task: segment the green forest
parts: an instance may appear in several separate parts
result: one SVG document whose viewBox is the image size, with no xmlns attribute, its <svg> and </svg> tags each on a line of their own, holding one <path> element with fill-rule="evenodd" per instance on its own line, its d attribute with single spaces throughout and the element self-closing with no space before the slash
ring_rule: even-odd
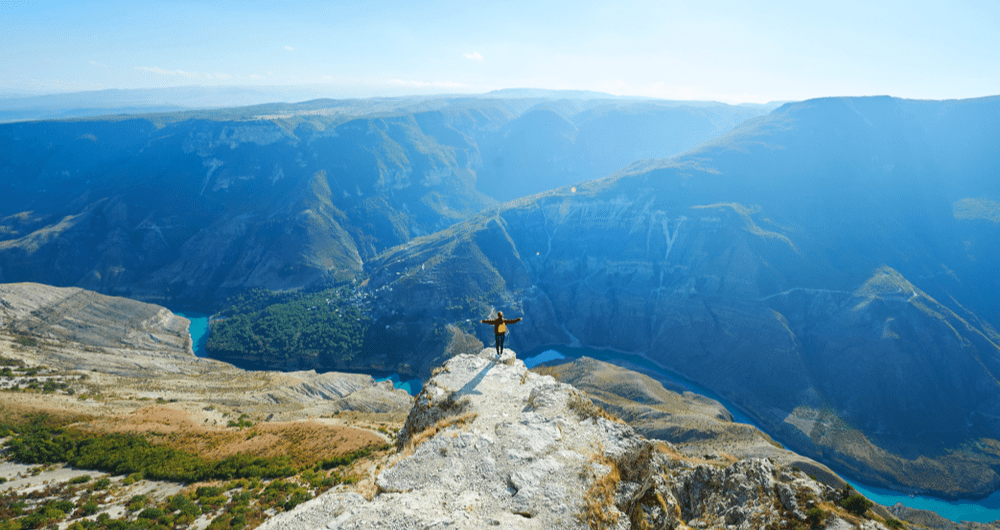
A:
<svg viewBox="0 0 1000 530">
<path fill-rule="evenodd" d="M 360 353 L 370 322 L 351 302 L 351 290 L 346 288 L 332 288 L 316 292 L 275 292 L 262 289 L 251 290 L 230 299 L 228 308 L 212 321 L 210 335 L 205 347 L 210 357 L 225 359 L 252 359 L 279 361 L 295 358 L 315 358 L 322 365 L 334 365 L 351 361 Z"/>
</svg>

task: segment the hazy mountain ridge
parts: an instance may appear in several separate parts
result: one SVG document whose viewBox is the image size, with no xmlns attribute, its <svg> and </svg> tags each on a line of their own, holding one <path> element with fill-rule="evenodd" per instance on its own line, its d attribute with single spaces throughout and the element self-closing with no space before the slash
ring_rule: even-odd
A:
<svg viewBox="0 0 1000 530">
<path fill-rule="evenodd" d="M 385 320 L 410 332 L 487 313 L 494 307 L 525 318 L 511 338 L 522 350 L 553 343 L 642 352 L 729 398 L 801 453 L 818 456 L 893 487 L 913 487 L 943 495 L 986 495 L 1000 486 L 993 440 L 1000 440 L 1000 426 L 992 415 L 1000 396 L 997 374 L 1000 351 L 994 326 L 996 280 L 985 242 L 999 234 L 989 214 L 967 214 L 970 200 L 986 206 L 1000 193 L 992 176 L 1000 161 L 983 141 L 955 142 L 956 115 L 977 117 L 965 129 L 997 140 L 998 98 L 953 102 L 906 101 L 889 98 L 846 98 L 792 103 L 675 159 L 640 163 L 607 178 L 515 201 L 435 235 L 389 251 L 369 266 L 382 306 L 400 313 Z M 466 330 L 486 339 L 487 330 L 464 324 Z M 843 427 L 813 430 L 829 423 Z"/>
<path fill-rule="evenodd" d="M 0 281 L 38 281 L 58 285 L 72 285 L 141 299 L 209 308 L 218 306 L 231 292 L 250 287 L 289 289 L 321 282 L 359 280 L 364 262 L 390 247 L 441 229 L 497 203 L 476 188 L 495 176 L 484 174 L 483 153 L 492 153 L 503 139 L 502 128 L 534 107 L 557 108 L 560 121 L 596 107 L 609 116 L 656 110 L 654 103 L 592 100 L 447 98 L 437 97 L 337 101 L 330 100 L 158 115 L 0 125 L 0 168 L 8 185 L 0 202 Z M 725 124 L 762 111 L 721 106 L 671 111 L 676 116 L 710 114 Z M 525 158 L 524 149 L 554 153 L 551 131 L 540 131 L 542 142 L 505 148 L 514 161 Z M 544 176 L 536 181 L 561 184 L 595 176 L 597 166 Z M 682 132 L 689 124 L 680 121 L 663 130 L 699 141 L 698 131 Z M 604 156 L 601 167 L 620 163 Z M 663 155 L 683 146 L 662 146 Z"/>
</svg>

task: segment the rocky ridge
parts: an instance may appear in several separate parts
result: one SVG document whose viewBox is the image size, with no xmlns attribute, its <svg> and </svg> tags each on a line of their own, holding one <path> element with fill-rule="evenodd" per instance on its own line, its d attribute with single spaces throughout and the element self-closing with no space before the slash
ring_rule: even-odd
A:
<svg viewBox="0 0 1000 530">
<path fill-rule="evenodd" d="M 278 420 L 296 420 L 342 411 L 405 414 L 413 400 L 405 391 L 394 389 L 391 382 L 376 382 L 371 375 L 332 372 L 318 373 L 314 370 L 290 372 L 246 371 L 216 360 L 196 357 L 192 352 L 188 320 L 160 306 L 101 294 L 78 288 L 62 288 L 30 283 L 0 284 L 0 354 L 26 362 L 30 366 L 43 366 L 72 378 L 87 374 L 86 391 L 115 395 L 127 401 L 133 399 L 160 399 L 196 403 L 193 409 L 199 416 L 206 416 L 201 408 L 210 403 L 219 408 L 208 419 L 222 422 L 222 413 L 227 407 Z M 90 403 L 70 399 L 71 408 L 85 407 Z M 22 395 L 8 395 L 5 400 L 28 399 Z M 53 405 L 60 400 L 60 396 L 50 396 Z"/>
<path fill-rule="evenodd" d="M 586 357 L 577 360 L 536 367 L 532 371 L 545 375 L 549 375 L 582 391 L 597 405 L 625 421 L 640 434 L 648 438 L 670 442 L 678 452 L 693 457 L 724 454 L 740 459 L 763 458 L 784 467 L 797 468 L 825 483 L 840 488 L 846 483 L 826 466 L 810 458 L 786 449 L 753 425 L 733 421 L 733 415 L 719 402 L 676 385 L 666 388 L 658 381 L 646 375 L 623 367 Z"/>
<path fill-rule="evenodd" d="M 828 528 L 885 528 L 879 521 L 854 517 L 834 507 L 842 492 L 808 477 L 805 473 L 761 458 L 703 460 L 684 456 L 667 443 L 650 441 L 597 408 L 579 389 L 527 370 L 509 349 L 500 360 L 490 348 L 476 355 L 460 354 L 447 361 L 426 384 L 399 435 L 397 460 L 383 469 L 376 479 L 377 493 L 369 500 L 356 492 L 331 492 L 267 521 L 261 528 L 272 530 L 311 528 L 346 529 L 369 528 L 687 528 L 754 529 L 803 525 L 810 507 L 825 510 Z"/>
<path fill-rule="evenodd" d="M 10 326 L 12 331 L 44 338 L 87 344 L 94 347 L 115 348 L 127 348 L 133 350 L 154 350 L 167 354 L 186 356 L 193 356 L 191 339 L 188 331 L 189 321 L 160 306 L 117 297 L 105 296 L 79 288 L 61 288 L 32 283 L 0 284 L 0 327 Z M 112 320 L 116 325 L 106 326 Z"/>
</svg>

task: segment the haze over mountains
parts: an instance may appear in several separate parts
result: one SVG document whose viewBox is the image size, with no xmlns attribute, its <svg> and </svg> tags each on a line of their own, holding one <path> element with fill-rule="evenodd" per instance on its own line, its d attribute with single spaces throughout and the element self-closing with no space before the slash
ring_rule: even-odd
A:
<svg viewBox="0 0 1000 530">
<path fill-rule="evenodd" d="M 501 97 L 496 99 L 469 98 L 320 101 L 162 115 L 0 125 L 0 159 L 6 192 L 0 202 L 4 241 L 0 242 L 0 281 L 36 281 L 179 305 L 217 309 L 227 296 L 246 288 L 293 289 L 318 282 L 361 279 L 363 263 L 389 247 L 448 226 L 512 196 L 519 189 L 538 191 L 601 175 L 627 162 L 615 150 L 575 148 L 619 133 L 642 138 L 630 148 L 646 157 L 669 156 L 721 133 L 742 120 L 763 112 L 763 108 L 719 105 L 684 107 L 641 100 L 522 98 Z M 639 133 L 650 119 L 670 119 L 645 136 Z M 530 129 L 530 140 L 516 132 Z"/>
<path fill-rule="evenodd" d="M 677 158 L 640 163 L 607 178 L 523 199 L 381 256 L 372 266 L 371 289 L 379 290 L 383 306 L 401 312 L 386 323 L 413 338 L 429 325 L 410 322 L 449 321 L 496 306 L 509 314 L 528 316 L 514 338 L 520 348 L 567 343 L 642 353 L 725 395 L 794 449 L 832 461 L 870 480 L 942 494 L 986 495 L 1000 486 L 996 470 L 1000 429 L 995 412 L 1000 402 L 994 242 L 997 238 L 996 141 L 1000 98 L 938 103 L 887 98 L 837 98 L 789 104 Z"/>
<path fill-rule="evenodd" d="M 520 351 L 558 343 L 640 353 L 709 387 L 733 402 L 789 447 L 876 483 L 951 496 L 982 496 L 1000 488 L 1000 343 L 996 269 L 1000 214 L 1000 153 L 1000 98 L 954 101 L 914 101 L 889 98 L 831 98 L 787 104 L 764 116 L 764 108 L 533 96 L 525 97 L 326 101 L 139 117 L 0 125 L 0 167 L 6 192 L 0 200 L 0 282 L 33 281 L 214 310 L 230 295 L 250 287 L 289 289 L 334 282 L 363 282 L 380 340 L 367 345 L 355 368 L 377 366 L 426 375 L 441 360 L 455 336 L 491 340 L 487 328 L 471 325 L 494 309 L 525 318 L 510 337 Z"/>
</svg>

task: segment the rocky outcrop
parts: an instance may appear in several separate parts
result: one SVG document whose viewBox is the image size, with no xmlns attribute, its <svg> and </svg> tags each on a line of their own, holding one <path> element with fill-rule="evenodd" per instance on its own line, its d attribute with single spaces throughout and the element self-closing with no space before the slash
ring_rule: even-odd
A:
<svg viewBox="0 0 1000 530">
<path fill-rule="evenodd" d="M 79 288 L 62 288 L 32 283 L 0 284 L 0 328 L 5 327 L 14 332 L 34 337 L 82 344 L 95 348 L 124 348 L 140 351 L 155 351 L 165 355 L 193 355 L 188 319 L 174 314 L 163 307 L 118 297 L 107 296 Z"/>
<path fill-rule="evenodd" d="M 223 362 L 195 356 L 192 351 L 187 319 L 176 315 L 163 307 L 127 299 L 107 296 L 77 288 L 62 288 L 36 284 L 1 284 L 0 289 L 0 354 L 25 362 L 30 366 L 44 366 L 62 373 L 86 374 L 88 390 L 134 398 L 195 401 L 257 412 L 261 418 L 298 419 L 345 411 L 397 415 L 405 414 L 412 406 L 412 397 L 402 390 L 395 389 L 390 381 L 376 382 L 371 375 L 311 371 L 284 372 L 245 371 Z"/>
<path fill-rule="evenodd" d="M 594 403 L 625 421 L 644 437 L 670 442 L 676 450 L 691 457 L 722 458 L 727 455 L 740 459 L 763 458 L 785 468 L 797 468 L 828 485 L 839 488 L 845 484 L 840 477 L 826 466 L 812 459 L 786 449 L 753 425 L 734 421 L 731 413 L 718 401 L 692 392 L 681 387 L 669 390 L 660 382 L 646 375 L 618 366 L 586 357 L 577 360 L 533 368 L 535 372 L 552 376 L 585 392 Z"/>
<path fill-rule="evenodd" d="M 328 493 L 264 523 L 262 530 L 321 528 L 336 529 L 387 528 L 541 528 L 683 528 L 756 529 L 797 525 L 806 519 L 805 509 L 822 505 L 831 511 L 828 521 L 846 523 L 850 518 L 826 504 L 840 495 L 835 489 L 810 479 L 806 474 L 760 459 L 706 461 L 683 456 L 667 443 L 649 441 L 622 422 L 606 415 L 578 390 L 551 377 L 532 373 L 508 350 L 500 360 L 490 348 L 477 355 L 461 354 L 447 361 L 425 385 L 400 433 L 397 460 L 380 471 L 376 480 L 378 491 L 371 500 L 342 491 Z M 863 521 L 864 528 L 885 528 L 873 520 Z"/>
</svg>

